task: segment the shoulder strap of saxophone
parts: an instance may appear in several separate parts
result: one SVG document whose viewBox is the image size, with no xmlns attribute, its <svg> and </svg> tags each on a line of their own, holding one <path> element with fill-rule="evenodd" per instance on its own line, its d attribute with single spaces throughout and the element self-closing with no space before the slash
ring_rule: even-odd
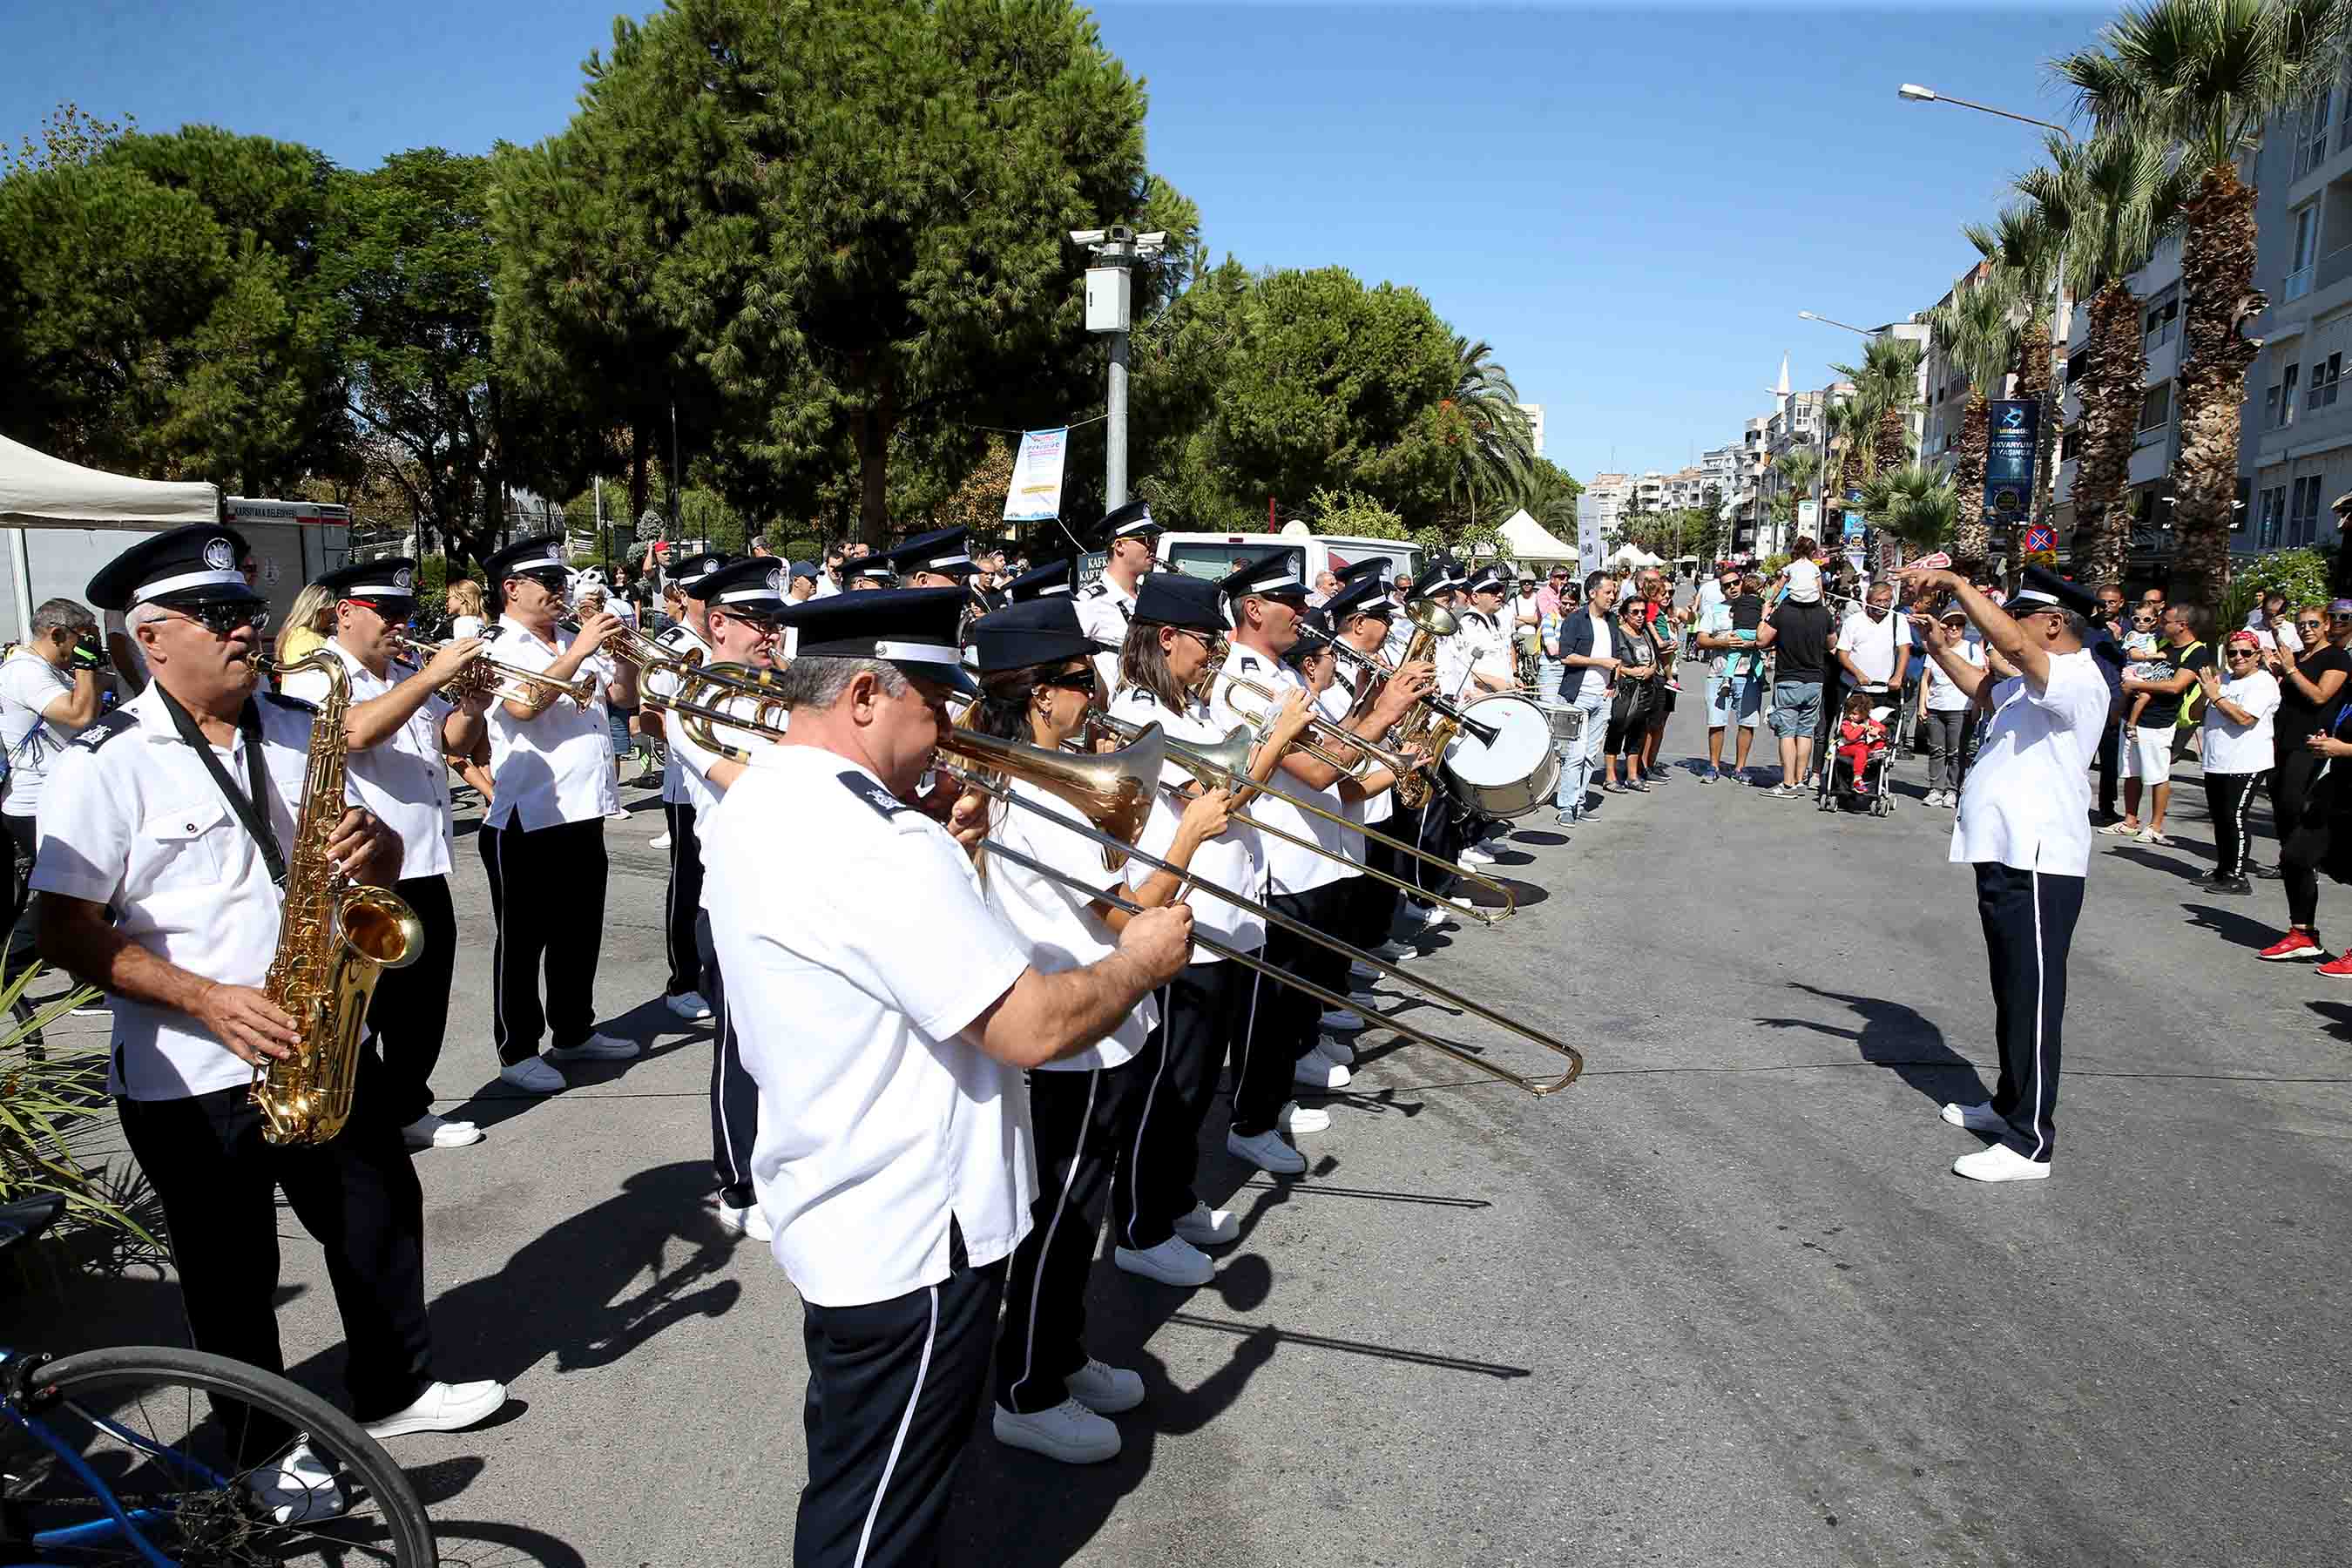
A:
<svg viewBox="0 0 2352 1568">
<path fill-rule="evenodd" d="M 244 738 L 250 794 L 237 788 L 191 715 L 158 683 L 154 689 L 182 738 L 194 751 L 242 825 L 254 839 L 275 886 L 283 887 L 289 875 L 284 852 L 264 805 L 268 785 L 258 711 L 249 697 L 237 721 Z"/>
</svg>

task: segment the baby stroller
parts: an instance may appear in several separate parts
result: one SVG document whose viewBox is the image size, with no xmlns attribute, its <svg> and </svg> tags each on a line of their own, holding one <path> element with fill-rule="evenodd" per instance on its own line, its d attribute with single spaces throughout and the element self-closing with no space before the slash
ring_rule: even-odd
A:
<svg viewBox="0 0 2352 1568">
<path fill-rule="evenodd" d="M 1857 776 L 1852 759 L 1845 752 L 1852 743 L 1843 739 L 1843 719 L 1832 727 L 1832 753 L 1821 769 L 1817 810 L 1866 811 L 1874 816 L 1891 816 L 1897 803 L 1888 785 L 1895 758 L 1893 728 L 1889 721 L 1895 710 L 1891 703 L 1870 707 L 1869 715 L 1884 732 L 1871 744 Z M 1873 699 L 1890 696 L 1883 688 L 1865 689 Z"/>
</svg>

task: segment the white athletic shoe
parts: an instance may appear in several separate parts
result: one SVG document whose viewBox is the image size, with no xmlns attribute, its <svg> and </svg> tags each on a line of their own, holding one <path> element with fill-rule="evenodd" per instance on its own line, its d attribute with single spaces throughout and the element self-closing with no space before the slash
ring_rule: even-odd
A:
<svg viewBox="0 0 2352 1568">
<path fill-rule="evenodd" d="M 740 1208 L 720 1201 L 715 1205 L 718 1220 L 724 1228 L 742 1234 L 756 1241 L 765 1244 L 772 1242 L 774 1235 L 771 1223 L 755 1199 L 752 1204 Z"/>
<path fill-rule="evenodd" d="M 569 1086 L 563 1076 L 542 1057 L 535 1056 L 501 1068 L 499 1077 L 502 1082 L 535 1094 L 552 1094 L 562 1090 Z"/>
<path fill-rule="evenodd" d="M 593 1032 L 579 1045 L 567 1047 L 550 1047 L 545 1055 L 557 1060 L 616 1060 L 635 1058 L 642 1048 L 635 1043 L 616 1038 L 600 1032 Z"/>
<path fill-rule="evenodd" d="M 2031 1161 L 2004 1143 L 1995 1143 L 1980 1151 L 1956 1159 L 1951 1166 L 1955 1173 L 1980 1182 L 1996 1183 L 2047 1179 L 2051 1173 L 2050 1163 Z"/>
<path fill-rule="evenodd" d="M 380 1440 L 422 1431 L 456 1431 L 470 1426 L 496 1413 L 507 1401 L 507 1389 L 498 1382 L 487 1380 L 459 1384 L 432 1382 L 412 1405 L 379 1420 L 364 1424 L 367 1434 Z"/>
<path fill-rule="evenodd" d="M 1352 1080 L 1349 1069 L 1330 1060 L 1316 1051 L 1311 1050 L 1294 1064 L 1293 1083 L 1307 1089 L 1327 1091 L 1344 1088 Z"/>
<path fill-rule="evenodd" d="M 1066 1464 L 1092 1464 L 1116 1458 L 1121 1448 L 1120 1434 L 1114 1423 L 1085 1407 L 1074 1397 L 1048 1410 L 1024 1415 L 996 1405 L 992 1412 L 992 1435 L 1004 1445 L 1031 1451 Z"/>
<path fill-rule="evenodd" d="M 714 1016 L 710 1005 L 697 990 L 665 996 L 665 1005 L 676 1016 L 685 1021 L 696 1023 L 710 1021 Z"/>
<path fill-rule="evenodd" d="M 1232 1243 L 1240 1237 L 1240 1225 L 1235 1215 L 1229 1210 L 1210 1208 L 1205 1203 L 1198 1203 L 1190 1213 L 1176 1219 L 1172 1226 L 1177 1236 L 1197 1247 Z"/>
<path fill-rule="evenodd" d="M 1215 1277 L 1212 1260 L 1181 1236 L 1174 1236 L 1149 1249 L 1114 1248 L 1114 1265 L 1120 1270 L 1177 1288 L 1192 1288 L 1207 1284 Z"/>
<path fill-rule="evenodd" d="M 1226 1147 L 1230 1154 L 1270 1173 L 1280 1174 L 1301 1174 L 1307 1169 L 1305 1158 L 1273 1130 L 1246 1138 L 1229 1130 Z"/>
<path fill-rule="evenodd" d="M 1142 1404 L 1146 1390 L 1140 1375 L 1131 1370 L 1112 1367 L 1091 1356 L 1084 1367 L 1065 1380 L 1071 1397 L 1096 1414 L 1106 1415 L 1128 1411 Z"/>
<path fill-rule="evenodd" d="M 282 1526 L 333 1519 L 346 1511 L 351 1504 L 331 1466 L 305 1440 L 297 1443 L 275 1465 L 266 1466 L 245 1478 L 245 1487 L 270 1521 Z"/>
<path fill-rule="evenodd" d="M 1318 1133 L 1327 1131 L 1330 1124 L 1328 1112 L 1319 1109 L 1304 1107 L 1294 1101 L 1286 1103 L 1277 1121 L 1277 1126 L 1283 1132 L 1295 1138 L 1300 1135 Z"/>
<path fill-rule="evenodd" d="M 670 847 L 671 837 L 669 831 L 666 830 L 649 841 L 648 847 L 656 849 L 665 849 Z"/>
<path fill-rule="evenodd" d="M 1964 1104 L 1952 1102 L 1944 1104 L 1939 1113 L 1942 1120 L 1948 1123 L 1979 1132 L 1997 1133 L 2006 1130 L 2007 1121 L 1994 1113 L 1989 1102 Z"/>
<path fill-rule="evenodd" d="M 1343 1032 L 1359 1032 L 1365 1028 L 1365 1020 L 1360 1015 L 1350 1009 L 1335 1008 L 1323 1012 L 1318 1018 L 1319 1027 L 1326 1031 Z"/>
<path fill-rule="evenodd" d="M 1352 1046 L 1331 1036 L 1319 1037 L 1315 1052 L 1335 1065 L 1352 1068 L 1357 1055 Z"/>
<path fill-rule="evenodd" d="M 625 822 L 630 821 L 631 814 L 625 808 L 617 808 L 606 815 L 606 821 Z"/>
<path fill-rule="evenodd" d="M 418 1151 L 432 1148 L 451 1148 L 466 1146 L 482 1141 L 483 1133 L 474 1122 L 460 1121 L 451 1121 L 429 1112 L 402 1129 L 404 1141 L 409 1149 Z"/>
<path fill-rule="evenodd" d="M 1495 856 L 1474 845 L 1463 848 L 1457 855 L 1457 865 L 1484 867 L 1496 865 L 1497 861 Z"/>
</svg>

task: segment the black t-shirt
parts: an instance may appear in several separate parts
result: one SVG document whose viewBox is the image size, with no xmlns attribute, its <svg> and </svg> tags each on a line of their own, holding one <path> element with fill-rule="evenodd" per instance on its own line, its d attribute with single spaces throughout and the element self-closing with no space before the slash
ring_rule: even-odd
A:
<svg viewBox="0 0 2352 1568">
<path fill-rule="evenodd" d="M 2137 727 L 2144 730 L 2168 727 L 2177 723 L 2182 703 L 2193 686 L 2178 694 L 2148 693 L 2148 701 L 2137 721 Z M 2175 676 L 2185 671 L 2193 672 L 2214 666 L 2210 645 L 2199 645 L 2183 658 L 2176 648 L 2167 647 L 2164 656 Z"/>
<path fill-rule="evenodd" d="M 2301 749 L 2308 737 L 2321 729 L 2327 712 L 2305 696 L 2294 680 L 2283 674 L 2278 678 L 2283 696 L 2273 727 L 2279 755 Z M 2328 646 L 2294 662 L 2305 679 L 2319 685 L 2329 670 L 2343 671 L 2352 677 L 2352 658 L 2336 647 Z M 2352 681 L 2346 682 L 2326 707 L 2332 709 L 2352 695 Z"/>
<path fill-rule="evenodd" d="M 1772 622 L 1775 628 L 1776 680 L 1821 683 L 1824 677 L 1831 627 L 1829 614 L 1823 605 L 1784 601 L 1773 614 Z"/>
<path fill-rule="evenodd" d="M 1755 631 L 1759 626 L 1763 610 L 1763 600 L 1759 594 L 1741 593 L 1731 599 L 1729 603 L 1733 629 Z"/>
</svg>

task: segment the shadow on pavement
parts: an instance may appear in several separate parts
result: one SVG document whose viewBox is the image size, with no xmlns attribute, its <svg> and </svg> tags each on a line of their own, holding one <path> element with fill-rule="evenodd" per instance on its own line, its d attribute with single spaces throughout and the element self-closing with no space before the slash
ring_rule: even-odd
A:
<svg viewBox="0 0 2352 1568">
<path fill-rule="evenodd" d="M 2305 1005 L 2325 1021 L 2325 1030 L 2331 1037 L 2352 1041 L 2352 1004 L 2336 1002 L 2312 1001 Z"/>
<path fill-rule="evenodd" d="M 2135 846 L 2118 846 L 2108 851 L 2114 856 L 2184 879 L 2194 879 L 2206 874 L 2197 866 L 2183 863 L 2176 857 L 2184 852 L 2210 859 L 2212 852 L 2210 848 L 2177 839 L 2169 852 Z"/>
<path fill-rule="evenodd" d="M 639 1044 L 640 1056 L 623 1061 L 572 1061 L 555 1064 L 572 1089 L 600 1087 L 625 1079 L 632 1068 L 688 1047 L 707 1044 L 714 1037 L 711 1022 L 686 1024 L 670 1012 L 657 995 L 624 1013 L 600 1021 L 598 1027 L 602 1032 Z M 471 1121 L 486 1131 L 520 1117 L 540 1105 L 562 1098 L 561 1094 L 538 1095 L 515 1088 L 494 1075 L 471 1091 L 462 1102 L 442 1113 L 449 1120 Z"/>
<path fill-rule="evenodd" d="M 569 1544 L 552 1536 L 521 1526 L 485 1521 L 448 1521 L 435 1519 L 434 1531 L 441 1568 L 518 1568 L 528 1563 L 544 1568 L 585 1568 L 587 1560 Z"/>
<path fill-rule="evenodd" d="M 1990 1098 L 1975 1066 L 1948 1047 L 1938 1028 L 1908 1005 L 1884 998 L 1845 994 L 1791 980 L 1790 988 L 1846 1005 L 1861 1017 L 1861 1028 L 1850 1030 L 1803 1018 L 1759 1018 L 1756 1023 L 1766 1028 L 1799 1028 L 1853 1040 L 1864 1060 L 1895 1071 L 1912 1089 L 1939 1104 L 1953 1099 L 1979 1100 Z"/>
<path fill-rule="evenodd" d="M 2183 905 L 2190 926 L 2212 931 L 2229 942 L 2258 951 L 2278 940 L 2284 931 L 2283 925 L 2232 910 L 2207 904 Z"/>
</svg>

